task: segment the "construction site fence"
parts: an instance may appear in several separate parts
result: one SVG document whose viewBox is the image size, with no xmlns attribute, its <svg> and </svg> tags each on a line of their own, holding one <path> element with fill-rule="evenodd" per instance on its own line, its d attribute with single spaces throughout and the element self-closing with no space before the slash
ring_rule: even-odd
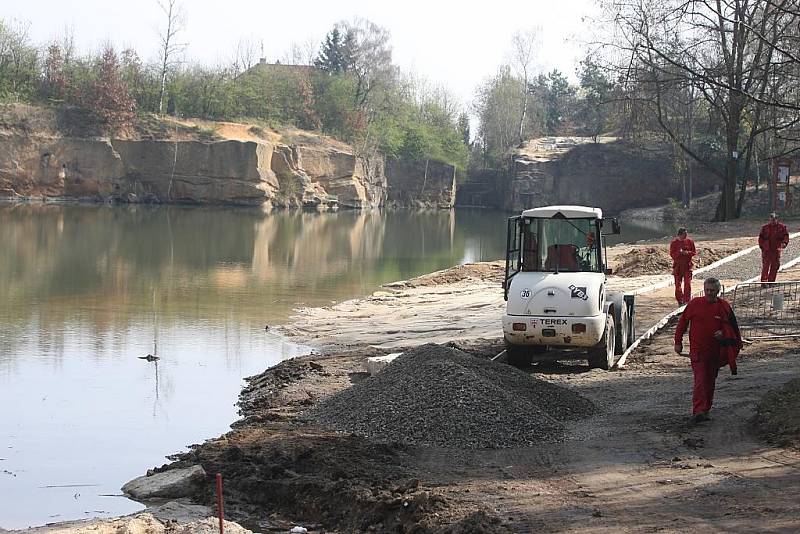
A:
<svg viewBox="0 0 800 534">
<path fill-rule="evenodd" d="M 736 286 L 726 297 L 730 302 L 737 319 L 743 339 L 750 340 L 795 337 L 800 337 L 800 281 L 783 281 L 779 282 L 763 282 L 743 283 Z"/>
</svg>

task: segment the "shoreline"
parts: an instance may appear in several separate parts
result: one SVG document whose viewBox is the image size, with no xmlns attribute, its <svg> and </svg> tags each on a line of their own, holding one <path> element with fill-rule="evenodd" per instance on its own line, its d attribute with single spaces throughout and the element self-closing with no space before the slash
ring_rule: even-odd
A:
<svg viewBox="0 0 800 534">
<path fill-rule="evenodd" d="M 365 303 L 371 310 L 373 305 L 398 300 L 401 307 L 414 316 L 425 310 L 438 291 L 453 303 L 454 309 L 463 311 L 466 307 L 479 316 L 492 308 L 491 299 L 470 300 L 468 305 L 458 300 L 460 296 L 474 297 L 481 294 L 499 293 L 502 301 L 502 295 L 497 278 L 503 270 L 498 261 L 459 266 L 384 285 L 381 289 L 368 296 L 338 303 L 330 307 L 301 310 L 280 328 L 282 332 L 310 337 L 305 342 L 314 347 L 316 339 L 333 341 L 317 347 L 323 353 L 297 357 L 295 363 L 301 364 L 307 360 L 328 363 L 339 358 L 352 361 L 354 353 L 361 353 L 355 360 L 362 359 L 364 353 L 379 354 L 430 341 L 426 336 L 445 336 L 442 342 L 478 352 L 484 351 L 494 343 L 486 334 L 494 330 L 496 338 L 502 338 L 498 326 L 484 323 L 472 324 L 469 332 L 443 329 L 441 316 L 424 322 L 423 327 L 413 328 L 421 322 L 402 323 L 406 318 L 397 313 L 397 308 L 388 307 L 389 314 L 377 316 L 364 309 Z M 148 510 L 117 518 L 51 524 L 18 532 L 83 532 L 86 527 L 101 528 L 118 521 L 141 521 Z M 726 226 L 716 233 L 716 239 L 708 241 L 709 234 L 699 234 L 696 240 L 699 248 L 705 244 L 712 247 L 733 251 L 752 246 L 753 235 L 735 235 L 736 227 Z M 380 322 L 391 324 L 391 330 L 402 336 L 404 342 L 373 344 L 363 337 Z M 631 245 L 619 245 L 609 248 L 613 262 L 631 255 L 634 251 L 664 246 L 668 238 L 653 242 Z M 622 287 L 634 287 L 669 274 L 651 274 L 615 278 Z M 240 392 L 240 404 L 244 413 L 248 391 L 252 387 L 253 381 L 287 363 L 283 362 L 249 379 L 250 384 Z M 249 424 L 246 416 L 230 425 L 233 430 Z M 739 226 L 740 234 L 761 225 L 754 222 Z M 348 333 L 346 325 L 360 323 L 362 327 L 353 329 Z M 149 523 L 148 532 L 158 532 L 155 523 Z M 313 323 L 322 329 L 308 330 L 303 327 Z M 321 319 L 321 315 L 338 319 L 327 323 Z M 335 327 L 340 333 L 338 337 L 331 334 L 330 327 Z M 352 339 L 360 336 L 361 343 L 353 343 Z M 414 342 L 409 346 L 409 331 Z M 344 325 L 340 317 L 346 311 Z M 402 299 L 404 294 L 413 300 Z M 220 441 L 221 437 L 206 442 Z"/>
</svg>

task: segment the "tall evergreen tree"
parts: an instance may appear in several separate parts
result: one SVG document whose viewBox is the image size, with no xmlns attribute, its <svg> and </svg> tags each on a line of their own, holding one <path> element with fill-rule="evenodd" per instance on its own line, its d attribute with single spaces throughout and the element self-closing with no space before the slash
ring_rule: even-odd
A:
<svg viewBox="0 0 800 534">
<path fill-rule="evenodd" d="M 595 141 L 606 129 L 610 127 L 613 108 L 611 104 L 613 85 L 603 70 L 589 62 L 583 62 L 580 74 L 580 86 L 583 94 L 583 98 L 577 112 L 583 126 L 583 132 L 593 137 Z"/>
<path fill-rule="evenodd" d="M 347 68 L 345 54 L 345 41 L 338 27 L 334 27 L 327 35 L 318 56 L 314 62 L 315 66 L 331 74 L 339 74 L 345 72 Z"/>
<path fill-rule="evenodd" d="M 556 69 L 547 74 L 547 84 L 548 90 L 547 101 L 547 122 L 546 127 L 549 134 L 556 135 L 567 133 L 563 130 L 570 122 L 570 112 L 574 107 L 574 101 L 575 89 L 561 72 Z"/>
</svg>

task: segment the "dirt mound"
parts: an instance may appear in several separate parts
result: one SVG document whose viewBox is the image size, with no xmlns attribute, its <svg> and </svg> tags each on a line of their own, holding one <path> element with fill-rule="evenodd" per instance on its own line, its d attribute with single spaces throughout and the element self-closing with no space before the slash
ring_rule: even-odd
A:
<svg viewBox="0 0 800 534">
<path fill-rule="evenodd" d="M 762 399 L 757 408 L 753 423 L 757 433 L 768 442 L 780 445 L 789 445 L 800 446 L 800 378 L 789 381 L 782 388 L 767 393 Z"/>
<path fill-rule="evenodd" d="M 648 246 L 640 248 L 634 248 L 619 258 L 616 266 L 613 271 L 615 275 L 626 277 L 659 274 L 666 274 L 672 271 L 672 260 L 666 247 L 660 246 Z"/>
<path fill-rule="evenodd" d="M 564 433 L 562 421 L 579 419 L 594 412 L 593 404 L 575 392 L 532 377 L 512 367 L 466 355 L 460 351 L 432 344 L 428 344 L 406 352 L 378 374 L 334 395 L 307 412 L 308 418 L 336 430 L 361 435 L 378 442 L 473 449 L 478 448 L 503 448 L 529 445 L 537 442 L 562 440 Z"/>
<path fill-rule="evenodd" d="M 408 466 L 408 457 L 402 448 L 374 443 L 359 437 L 337 435 L 311 427 L 294 426 L 237 429 L 219 439 L 209 441 L 182 456 L 178 466 L 188 462 L 201 463 L 209 473 L 221 473 L 224 481 L 225 507 L 227 516 L 256 531 L 287 531 L 291 526 L 279 514 L 305 525 L 313 531 L 370 532 L 415 532 L 421 534 L 436 532 L 464 533 L 468 532 L 503 533 L 509 532 L 496 515 L 481 512 L 460 516 L 440 494 L 424 486 Z M 211 506 L 215 501 L 213 484 L 209 483 L 194 499 Z"/>
<path fill-rule="evenodd" d="M 489 514 L 483 511 L 478 511 L 466 517 L 457 523 L 440 530 L 441 534 L 490 534 L 511 532 L 511 530 L 502 525 L 500 520 L 497 516 Z"/>
<path fill-rule="evenodd" d="M 616 256 L 613 267 L 613 274 L 624 277 L 631 277 L 645 275 L 668 274 L 672 272 L 673 261 L 669 254 L 668 245 L 652 245 L 648 246 L 632 247 L 627 251 Z M 693 259 L 694 269 L 709 265 L 739 250 L 735 245 L 724 245 L 715 248 L 707 247 L 697 247 L 697 254 Z"/>
<path fill-rule="evenodd" d="M 697 254 L 694 258 L 694 262 L 695 268 L 704 267 L 738 251 L 739 248 L 727 246 L 719 248 L 699 247 L 697 250 Z"/>
<path fill-rule="evenodd" d="M 406 281 L 398 282 L 385 285 L 388 287 L 424 287 L 455 283 L 465 280 L 473 279 L 477 280 L 502 282 L 503 276 L 504 262 L 500 261 L 492 262 L 472 263 L 456 266 L 451 268 L 420 276 Z"/>
<path fill-rule="evenodd" d="M 243 523 L 258 517 L 266 517 L 263 510 L 282 512 L 305 523 L 322 523 L 325 527 L 364 532 L 369 526 L 382 521 L 388 525 L 418 523 L 428 512 L 440 508 L 441 503 L 420 489 L 418 481 L 409 480 L 402 452 L 386 445 L 374 444 L 353 436 L 336 436 L 306 428 L 278 431 L 250 428 L 231 432 L 222 439 L 206 443 L 187 455 L 204 466 L 210 473 L 220 472 L 225 480 L 226 512 Z M 194 497 L 207 504 L 215 502 L 211 484 L 202 494 Z M 267 525 L 252 525 L 260 530 Z"/>
<path fill-rule="evenodd" d="M 321 398 L 366 378 L 352 369 L 360 369 L 364 357 L 383 353 L 371 351 L 360 351 L 336 356 L 318 355 L 287 360 L 249 379 L 239 403 L 244 419 L 234 424 L 234 430 L 217 439 L 193 446 L 191 451 L 171 457 L 175 462 L 156 471 L 201 463 L 207 473 L 222 473 L 224 482 L 226 516 L 257 532 L 288 531 L 296 522 L 308 527 L 309 531 L 453 533 L 480 532 L 496 534 L 509 532 L 495 513 L 478 512 L 482 508 L 454 502 L 438 489 L 426 485 L 406 447 L 376 443 L 358 436 L 342 434 L 298 421 L 296 415 Z M 208 485 L 193 497 L 199 502 L 213 506 L 215 497 L 211 478 Z"/>
</svg>

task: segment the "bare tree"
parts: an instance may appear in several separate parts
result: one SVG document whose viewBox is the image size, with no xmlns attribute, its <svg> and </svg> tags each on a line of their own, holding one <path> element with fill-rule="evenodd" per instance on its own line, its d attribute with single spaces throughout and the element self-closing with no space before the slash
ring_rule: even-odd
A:
<svg viewBox="0 0 800 534">
<path fill-rule="evenodd" d="M 242 36 L 238 41 L 236 46 L 234 62 L 234 70 L 237 74 L 249 70 L 263 54 L 263 46 L 261 41 L 254 36 Z"/>
<path fill-rule="evenodd" d="M 19 94 L 27 91 L 32 85 L 35 79 L 39 52 L 31 41 L 29 35 L 30 23 L 12 20 L 9 24 L 0 18 L 0 96 L 6 96 L 9 92 L 17 98 Z"/>
<path fill-rule="evenodd" d="M 422 96 L 427 95 L 430 90 L 430 83 L 426 76 L 425 76 L 415 69 L 401 70 L 398 82 L 399 90 L 403 97 L 414 103 L 417 108 L 421 107 Z"/>
<path fill-rule="evenodd" d="M 60 48 L 65 66 L 68 65 L 74 60 L 76 54 L 75 37 L 75 29 L 73 25 L 65 25 L 60 35 L 56 37 L 53 43 Z"/>
<path fill-rule="evenodd" d="M 528 29 L 530 30 L 516 32 L 512 39 L 512 64 L 521 82 L 521 100 L 522 106 L 517 131 L 517 136 L 520 143 L 524 142 L 524 127 L 527 117 L 529 101 L 528 97 L 529 89 L 529 83 L 535 52 L 539 42 L 539 29 Z"/>
<path fill-rule="evenodd" d="M 522 95 L 519 90 L 519 80 L 513 75 L 509 66 L 503 65 L 493 77 L 486 79 L 478 89 L 474 103 L 474 111 L 479 120 L 479 128 L 477 134 L 477 143 L 482 152 L 483 168 L 499 168 L 508 150 L 515 145 L 518 138 L 519 115 L 522 108 Z"/>
<path fill-rule="evenodd" d="M 746 167 L 753 145 L 753 138 L 762 128 L 762 106 L 767 105 L 789 110 L 798 110 L 796 101 L 768 92 L 768 81 L 774 77 L 788 75 L 787 66 L 797 61 L 790 54 L 797 46 L 797 14 L 786 8 L 797 7 L 797 0 L 610 0 L 604 5 L 611 18 L 608 25 L 616 34 L 602 44 L 612 47 L 616 53 L 618 74 L 627 82 L 632 95 L 651 102 L 657 123 L 670 139 L 692 159 L 718 176 L 722 183 L 722 195 L 715 219 L 726 220 L 736 217 L 736 186 L 739 161 L 744 153 Z M 689 88 L 701 95 L 710 122 L 718 122 L 725 147 L 721 153 L 706 155 L 699 153 L 676 128 L 674 106 L 670 103 L 677 95 L 686 94 Z"/>
<path fill-rule="evenodd" d="M 309 38 L 301 42 L 295 41 L 291 42 L 289 47 L 282 57 L 282 61 L 286 64 L 295 65 L 312 65 L 317 54 L 317 47 L 316 40 L 312 38 Z"/>
<path fill-rule="evenodd" d="M 388 85 L 397 74 L 392 62 L 392 49 L 389 43 L 390 39 L 390 34 L 388 30 L 365 19 L 356 17 L 352 22 L 342 22 L 336 23 L 344 37 L 344 47 L 348 48 L 346 56 L 350 62 L 347 71 L 353 74 L 356 78 L 355 104 L 362 109 L 368 108 L 370 95 L 376 88 Z"/>
<path fill-rule="evenodd" d="M 160 70 L 160 84 L 158 110 L 159 114 L 163 114 L 164 97 L 166 90 L 166 83 L 168 72 L 176 63 L 175 56 L 181 53 L 185 48 L 187 44 L 176 41 L 178 33 L 184 29 L 186 20 L 185 13 L 177 0 L 157 0 L 159 6 L 166 16 L 166 28 L 160 32 L 160 57 L 161 61 Z"/>
</svg>

